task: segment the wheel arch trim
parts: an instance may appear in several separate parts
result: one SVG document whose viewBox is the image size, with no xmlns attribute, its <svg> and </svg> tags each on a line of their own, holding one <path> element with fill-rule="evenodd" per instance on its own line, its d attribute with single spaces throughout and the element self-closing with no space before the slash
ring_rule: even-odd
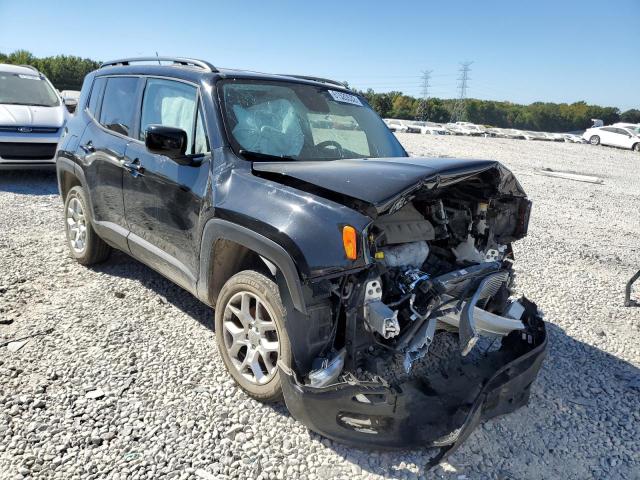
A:
<svg viewBox="0 0 640 480">
<path fill-rule="evenodd" d="M 200 250 L 200 264 L 197 288 L 199 298 L 204 301 L 209 302 L 209 284 L 211 270 L 213 266 L 213 258 L 214 248 L 218 240 L 226 240 L 234 242 L 254 252 L 274 265 L 283 276 L 294 308 L 302 313 L 306 313 L 306 305 L 298 271 L 293 260 L 283 247 L 272 240 L 244 226 L 222 219 L 215 218 L 208 221 L 204 226 Z"/>
</svg>

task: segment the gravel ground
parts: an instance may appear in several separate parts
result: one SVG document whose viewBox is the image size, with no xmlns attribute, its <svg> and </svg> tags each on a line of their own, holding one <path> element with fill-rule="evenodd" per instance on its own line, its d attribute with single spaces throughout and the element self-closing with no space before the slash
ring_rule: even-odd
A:
<svg viewBox="0 0 640 480">
<path fill-rule="evenodd" d="M 515 245 L 519 289 L 542 307 L 549 321 L 550 351 L 527 408 L 480 426 L 448 462 L 427 473 L 423 467 L 431 455 L 428 451 L 375 452 L 348 448 L 312 433 L 289 416 L 282 405 L 266 406 L 249 399 L 229 380 L 215 347 L 211 312 L 193 297 L 122 253 L 97 268 L 87 269 L 72 261 L 65 248 L 60 203 L 53 174 L 33 172 L 0 173 L 0 342 L 40 333 L 18 349 L 19 343 L 0 347 L 0 478 L 383 478 L 521 479 L 536 478 L 640 478 L 640 308 L 622 307 L 624 282 L 640 267 L 640 209 L 639 154 L 604 147 L 477 138 L 420 136 L 407 134 L 398 136 L 412 155 L 496 158 L 514 170 L 535 204 L 528 237 Z M 586 183 L 542 175 L 544 168 L 600 176 L 603 184 Z"/>
</svg>

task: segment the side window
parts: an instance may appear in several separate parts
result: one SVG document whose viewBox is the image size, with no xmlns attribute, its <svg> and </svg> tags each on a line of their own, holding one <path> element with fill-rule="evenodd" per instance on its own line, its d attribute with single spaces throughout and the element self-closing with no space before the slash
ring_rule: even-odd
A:
<svg viewBox="0 0 640 480">
<path fill-rule="evenodd" d="M 193 148 L 193 154 L 202 154 L 206 153 L 210 151 L 209 143 L 205 129 L 205 126 L 201 107 L 199 108 L 196 120 L 195 136 Z"/>
<path fill-rule="evenodd" d="M 107 81 L 100 113 L 100 123 L 105 127 L 115 132 L 128 136 L 132 134 L 136 99 L 136 91 L 138 83 L 138 79 L 134 77 L 110 77 Z"/>
<path fill-rule="evenodd" d="M 94 81 L 91 92 L 89 102 L 87 108 L 88 110 L 94 118 L 97 118 L 98 110 L 103 96 L 104 88 L 106 84 L 106 78 L 102 77 L 97 77 Z"/>
<path fill-rule="evenodd" d="M 197 89 L 193 86 L 180 82 L 151 78 L 147 80 L 142 106 L 140 133 L 140 139 L 144 141 L 146 129 L 150 125 L 161 125 L 183 129 L 187 134 L 188 146 L 193 146 L 194 128 L 197 100 Z M 187 146 L 187 153 L 191 153 L 192 148 Z"/>
</svg>

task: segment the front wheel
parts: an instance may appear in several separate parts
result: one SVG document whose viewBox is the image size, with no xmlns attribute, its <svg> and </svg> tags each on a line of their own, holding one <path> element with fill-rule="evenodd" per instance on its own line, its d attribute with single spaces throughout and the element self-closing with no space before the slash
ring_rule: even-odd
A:
<svg viewBox="0 0 640 480">
<path fill-rule="evenodd" d="M 64 216 L 65 222 L 67 243 L 72 255 L 79 263 L 87 266 L 101 262 L 107 259 L 110 255 L 111 249 L 96 233 L 91 222 L 91 213 L 89 209 L 84 190 L 79 186 L 74 186 L 67 194 L 64 207 Z"/>
<path fill-rule="evenodd" d="M 638 152 L 640 152 L 640 142 L 637 142 L 639 143 L 635 143 L 632 147 L 632 150 Z"/>
<path fill-rule="evenodd" d="M 590 137 L 589 142 L 592 145 L 599 145 L 600 143 L 600 137 L 596 135 Z"/>
<path fill-rule="evenodd" d="M 227 369 L 239 386 L 252 397 L 259 401 L 268 402 L 279 401 L 282 397 L 281 383 L 277 363 L 279 359 L 289 366 L 291 357 L 289 340 L 284 327 L 286 316 L 286 311 L 282 303 L 277 285 L 270 279 L 264 275 L 255 271 L 247 270 L 236 274 L 227 281 L 221 290 L 215 307 L 215 329 L 218 348 Z"/>
</svg>

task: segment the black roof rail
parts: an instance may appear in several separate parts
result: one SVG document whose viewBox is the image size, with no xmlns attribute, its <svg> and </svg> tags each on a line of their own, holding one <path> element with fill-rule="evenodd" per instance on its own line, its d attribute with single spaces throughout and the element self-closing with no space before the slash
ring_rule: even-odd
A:
<svg viewBox="0 0 640 480">
<path fill-rule="evenodd" d="M 344 83 L 334 80 L 321 77 L 309 76 L 301 75 L 281 74 L 279 75 L 295 78 L 329 84 L 339 86 L 343 88 L 348 89 L 348 88 Z"/>
<path fill-rule="evenodd" d="M 209 72 L 218 72 L 217 68 L 208 62 L 201 60 L 178 57 L 160 57 L 156 56 L 152 57 L 142 57 L 128 58 L 109 61 L 101 64 L 100 68 L 111 66 L 123 65 L 123 66 L 138 62 L 173 62 L 173 64 L 187 66 L 194 66 L 199 67 Z"/>
</svg>

